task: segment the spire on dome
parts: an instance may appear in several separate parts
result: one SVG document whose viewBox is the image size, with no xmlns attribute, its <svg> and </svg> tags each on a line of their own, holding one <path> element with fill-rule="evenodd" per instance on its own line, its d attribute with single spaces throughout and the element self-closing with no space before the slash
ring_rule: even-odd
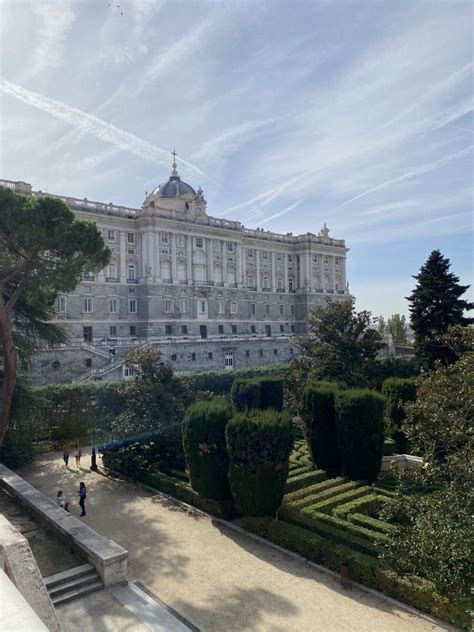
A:
<svg viewBox="0 0 474 632">
<path fill-rule="evenodd" d="M 177 154 L 175 150 L 175 148 L 172 153 L 171 151 L 171 155 L 173 155 L 173 159 L 171 176 L 174 177 L 179 177 L 177 172 L 177 168 L 176 159 Z"/>
</svg>

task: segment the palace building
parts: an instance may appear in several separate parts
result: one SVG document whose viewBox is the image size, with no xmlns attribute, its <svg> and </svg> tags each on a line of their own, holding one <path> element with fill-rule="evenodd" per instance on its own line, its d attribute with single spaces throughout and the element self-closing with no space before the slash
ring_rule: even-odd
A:
<svg viewBox="0 0 474 632">
<path fill-rule="evenodd" d="M 122 360 L 128 350 L 157 348 L 177 371 L 232 368 L 287 362 L 298 352 L 292 338 L 307 331 L 307 317 L 313 307 L 328 300 L 341 300 L 349 296 L 346 280 L 346 248 L 344 240 L 331 239 L 325 224 L 318 234 L 284 235 L 260 229 L 247 229 L 239 222 L 209 217 L 203 192 L 182 181 L 173 162 L 171 176 L 148 195 L 139 209 L 69 197 L 59 196 L 79 218 L 95 221 L 112 253 L 109 265 L 101 272 L 84 274 L 75 291 L 58 299 L 56 321 L 66 325 L 70 340 L 62 347 L 43 351 L 34 359 L 29 376 L 34 384 L 128 377 L 131 371 Z M 0 185 L 27 195 L 47 195 L 26 183 L 0 180 Z"/>
</svg>

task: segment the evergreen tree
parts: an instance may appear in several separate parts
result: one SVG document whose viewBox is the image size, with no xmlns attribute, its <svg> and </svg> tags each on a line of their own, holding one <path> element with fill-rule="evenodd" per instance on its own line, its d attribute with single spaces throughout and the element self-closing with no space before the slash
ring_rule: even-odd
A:
<svg viewBox="0 0 474 632">
<path fill-rule="evenodd" d="M 405 326 L 406 324 L 405 319 L 405 315 L 394 314 L 387 320 L 387 325 L 389 332 L 392 336 L 394 342 L 399 343 L 406 343 L 406 337 Z"/>
<path fill-rule="evenodd" d="M 378 333 L 382 335 L 385 333 L 387 326 L 385 320 L 383 316 L 379 316 L 377 322 L 377 329 Z"/>
<path fill-rule="evenodd" d="M 452 349 L 443 341 L 438 338 L 446 333 L 450 325 L 467 325 L 473 323 L 474 319 L 465 317 L 464 313 L 472 309 L 473 304 L 461 298 L 470 286 L 459 285 L 459 279 L 454 273 L 449 272 L 450 261 L 441 254 L 439 250 L 434 250 L 418 274 L 413 277 L 417 280 L 417 284 L 411 295 L 407 299 L 410 303 L 411 324 L 415 335 L 415 350 L 420 366 L 426 370 L 434 367 L 436 360 L 441 360 L 444 364 L 449 364 L 455 360 Z"/>
</svg>

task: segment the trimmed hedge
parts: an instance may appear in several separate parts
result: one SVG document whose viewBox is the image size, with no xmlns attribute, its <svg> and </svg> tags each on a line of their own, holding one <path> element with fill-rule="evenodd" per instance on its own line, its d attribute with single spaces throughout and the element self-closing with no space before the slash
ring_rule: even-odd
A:
<svg viewBox="0 0 474 632">
<path fill-rule="evenodd" d="M 394 526 L 384 521 L 364 514 L 358 513 L 352 513 L 347 516 L 347 518 L 349 521 L 357 525 L 365 527 L 381 533 L 388 534 L 394 530 Z"/>
<path fill-rule="evenodd" d="M 352 479 L 372 482 L 376 480 L 380 472 L 383 454 L 384 428 L 383 418 L 384 398 L 374 391 L 353 389 L 344 391 L 336 391 L 335 398 L 336 423 L 338 443 L 342 466 L 342 473 Z"/>
<path fill-rule="evenodd" d="M 241 412 L 257 408 L 260 409 L 273 409 L 281 412 L 283 405 L 283 380 L 278 377 L 272 377 L 264 378 L 259 377 L 255 378 L 239 378 L 233 381 L 231 392 L 231 400 L 236 411 Z"/>
<path fill-rule="evenodd" d="M 307 471 L 301 474 L 294 476 L 290 473 L 290 476 L 287 481 L 285 489 L 285 494 L 291 493 L 295 491 L 299 490 L 303 488 L 307 489 L 307 486 L 326 480 L 326 473 L 321 470 L 312 471 Z"/>
<path fill-rule="evenodd" d="M 307 507 L 307 511 L 322 512 L 329 512 L 352 499 L 358 498 L 365 495 L 372 488 L 359 486 L 357 485 L 356 487 L 350 490 L 317 502 Z"/>
<path fill-rule="evenodd" d="M 183 372 L 176 373 L 176 377 L 179 379 L 183 378 L 189 383 L 191 387 L 197 391 L 208 391 L 215 395 L 229 395 L 234 379 L 245 378 L 252 378 L 278 376 L 282 371 L 282 365 L 265 365 L 260 367 L 248 368 L 243 368 L 231 370 L 218 370 Z"/>
<path fill-rule="evenodd" d="M 416 400 L 416 378 L 390 378 L 385 380 L 382 386 L 382 393 L 385 399 L 384 415 L 387 427 L 396 443 L 396 453 L 407 453 L 408 445 L 406 435 L 400 430 L 406 415 L 403 408 L 403 403 Z"/>
<path fill-rule="evenodd" d="M 442 619 L 467 627 L 469 626 L 468 616 L 449 603 L 447 599 L 434 592 L 434 587 L 430 581 L 418 578 L 404 578 L 380 564 L 379 560 L 354 550 L 342 544 L 335 544 L 327 539 L 298 526 L 281 521 L 268 518 L 246 518 L 242 520 L 243 528 L 278 545 L 293 551 L 316 563 L 321 564 L 339 574 L 342 564 L 350 564 L 352 580 L 380 591 L 385 594 Z"/>
<path fill-rule="evenodd" d="M 324 501 L 338 497 L 340 495 L 358 488 L 360 486 L 358 482 L 350 481 L 342 478 L 340 484 L 322 489 L 320 489 L 301 498 L 293 501 L 294 506 L 301 508 L 314 505 L 316 503 L 320 503 Z"/>
<path fill-rule="evenodd" d="M 226 429 L 226 441 L 229 458 L 229 480 L 232 493 L 236 506 L 243 515 L 274 515 L 281 503 L 289 469 L 289 455 L 293 445 L 292 425 L 289 415 L 271 410 L 255 411 L 235 415 L 228 423 Z"/>
<path fill-rule="evenodd" d="M 315 466 L 319 469 L 340 473 L 341 465 L 337 441 L 334 400 L 335 394 L 339 389 L 337 384 L 314 383 L 307 386 L 303 392 L 300 410 L 300 415 L 304 424 L 304 434 Z"/>
<path fill-rule="evenodd" d="M 188 409 L 183 423 L 183 444 L 190 481 L 193 489 L 205 498 L 217 500 L 229 500 L 231 496 L 228 478 L 229 460 L 225 440 L 225 428 L 233 413 L 232 409 L 225 400 L 206 402 L 197 402 Z"/>
<path fill-rule="evenodd" d="M 326 489 L 332 488 L 337 486 L 345 482 L 345 478 L 340 477 L 332 479 L 327 479 L 296 491 L 289 493 L 285 495 L 285 502 L 291 502 L 291 503 L 304 498 L 309 495 L 313 495 L 317 498 L 317 494 Z"/>
<path fill-rule="evenodd" d="M 381 506 L 385 503 L 387 499 L 380 495 L 374 493 L 370 493 L 362 497 L 352 500 L 339 506 L 334 510 L 334 514 L 339 517 L 346 518 L 350 514 L 358 511 L 363 510 L 368 514 L 372 514 L 379 510 Z"/>
</svg>

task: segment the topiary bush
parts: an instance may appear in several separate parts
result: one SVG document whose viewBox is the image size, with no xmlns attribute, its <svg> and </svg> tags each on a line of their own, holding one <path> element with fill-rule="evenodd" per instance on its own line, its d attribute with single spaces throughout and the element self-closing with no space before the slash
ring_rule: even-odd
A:
<svg viewBox="0 0 474 632">
<path fill-rule="evenodd" d="M 344 475 L 354 480 L 365 480 L 372 482 L 376 480 L 380 471 L 383 453 L 384 431 L 383 411 L 384 407 L 384 399 L 382 395 L 367 389 L 361 390 L 353 389 L 335 392 L 336 427 L 339 452 L 341 459 L 341 470 Z"/>
<path fill-rule="evenodd" d="M 340 472 L 341 464 L 337 442 L 334 400 L 335 393 L 339 388 L 337 384 L 325 383 L 314 383 L 308 385 L 303 392 L 300 410 L 300 415 L 304 424 L 304 434 L 313 461 L 316 467 L 336 474 Z"/>
<path fill-rule="evenodd" d="M 228 478 L 229 461 L 225 440 L 225 428 L 233 413 L 229 404 L 224 399 L 205 402 L 198 402 L 189 408 L 185 417 L 183 428 L 183 445 L 191 484 L 194 490 L 205 498 L 216 500 L 228 500 L 231 496 Z"/>
<path fill-rule="evenodd" d="M 283 407 L 283 380 L 278 377 L 270 377 L 264 378 L 258 377 L 256 378 L 239 378 L 234 380 L 231 391 L 231 399 L 235 410 L 241 412 L 256 408 L 263 409 L 271 408 L 276 410 L 281 411 Z"/>
<path fill-rule="evenodd" d="M 400 430 L 406 415 L 403 407 L 403 403 L 416 400 L 416 378 L 394 378 L 396 377 L 385 380 L 382 386 L 382 393 L 385 398 L 385 403 L 384 414 L 387 430 L 393 438 L 396 443 L 395 450 L 398 453 L 406 453 L 408 448 L 407 436 Z"/>
<path fill-rule="evenodd" d="M 226 429 L 226 441 L 229 458 L 229 480 L 233 498 L 237 508 L 244 516 L 274 516 L 282 501 L 289 468 L 289 457 L 293 444 L 292 424 L 289 415 L 271 410 L 265 411 L 253 411 L 235 415 L 228 423 Z"/>
</svg>

